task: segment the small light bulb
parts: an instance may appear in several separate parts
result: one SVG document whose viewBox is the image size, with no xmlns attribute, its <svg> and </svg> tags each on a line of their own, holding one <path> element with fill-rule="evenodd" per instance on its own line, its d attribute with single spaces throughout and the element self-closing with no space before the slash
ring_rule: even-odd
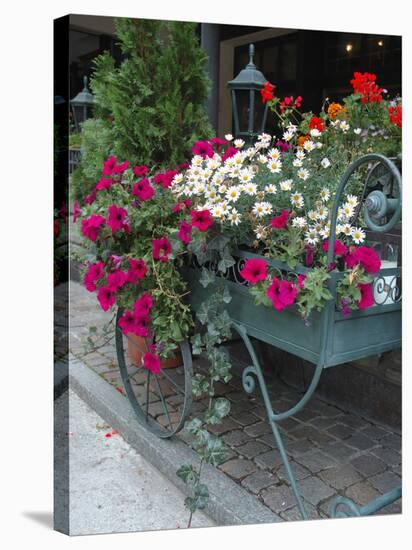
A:
<svg viewBox="0 0 412 550">
<path fill-rule="evenodd" d="M 353 48 L 352 44 L 348 43 L 346 46 L 346 48 L 345 48 L 347 52 L 351 52 Z"/>
<path fill-rule="evenodd" d="M 383 40 L 379 40 L 378 43 L 379 46 L 382 47 L 383 47 L 384 44 Z"/>
</svg>

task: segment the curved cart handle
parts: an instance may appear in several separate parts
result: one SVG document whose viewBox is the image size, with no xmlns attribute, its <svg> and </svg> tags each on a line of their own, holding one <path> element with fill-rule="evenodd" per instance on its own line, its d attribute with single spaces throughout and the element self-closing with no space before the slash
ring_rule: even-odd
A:
<svg viewBox="0 0 412 550">
<path fill-rule="evenodd" d="M 334 251 L 334 244 L 336 236 L 337 213 L 345 187 L 353 174 L 361 165 L 374 161 L 385 166 L 392 175 L 399 195 L 395 198 L 388 198 L 384 192 L 377 190 L 371 192 L 366 198 L 364 202 L 364 215 L 366 224 L 370 230 L 383 233 L 391 230 L 399 221 L 401 217 L 402 205 L 401 194 L 402 196 L 402 182 L 400 173 L 395 163 L 383 155 L 375 153 L 369 153 L 352 162 L 341 178 L 335 197 L 332 210 L 330 233 L 328 241 L 328 254 L 327 258 L 328 264 L 333 263 Z M 377 222 L 388 215 L 391 216 L 385 225 L 379 225 Z"/>
</svg>

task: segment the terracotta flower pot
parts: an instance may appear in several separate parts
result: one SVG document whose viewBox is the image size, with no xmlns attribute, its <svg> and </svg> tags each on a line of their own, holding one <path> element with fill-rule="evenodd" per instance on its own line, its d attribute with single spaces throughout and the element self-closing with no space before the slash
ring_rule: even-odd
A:
<svg viewBox="0 0 412 550">
<path fill-rule="evenodd" d="M 127 336 L 128 342 L 128 355 L 131 362 L 137 366 L 141 365 L 143 356 L 146 351 L 148 351 L 148 345 L 145 338 L 134 335 L 129 333 Z M 175 368 L 183 364 L 183 363 L 180 351 L 177 347 L 175 353 L 172 357 L 161 360 L 161 368 L 167 369 L 168 368 Z"/>
</svg>

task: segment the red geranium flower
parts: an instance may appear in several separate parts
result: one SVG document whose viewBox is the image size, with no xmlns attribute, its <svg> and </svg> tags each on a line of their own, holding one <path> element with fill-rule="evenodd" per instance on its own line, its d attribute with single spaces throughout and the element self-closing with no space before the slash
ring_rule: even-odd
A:
<svg viewBox="0 0 412 550">
<path fill-rule="evenodd" d="M 290 212 L 286 210 L 283 210 L 281 214 L 270 221 L 270 224 L 272 228 L 281 229 L 285 228 L 287 224 Z"/>
<path fill-rule="evenodd" d="M 213 219 L 210 211 L 206 209 L 199 211 L 191 211 L 190 213 L 192 220 L 192 226 L 196 227 L 199 231 L 206 232 L 213 223 Z"/>
<path fill-rule="evenodd" d="M 108 311 L 112 305 L 116 302 L 116 297 L 114 292 L 108 288 L 106 287 L 101 287 L 98 292 L 98 296 L 97 297 L 99 302 L 101 306 L 104 311 Z"/>
<path fill-rule="evenodd" d="M 262 102 L 265 103 L 269 100 L 269 101 L 273 99 L 274 96 L 273 91 L 276 87 L 273 85 L 268 81 L 267 80 L 264 86 L 260 91 L 262 99 Z"/>
<path fill-rule="evenodd" d="M 297 293 L 297 288 L 293 283 L 273 277 L 272 282 L 270 286 L 267 291 L 267 295 L 272 302 L 273 306 L 279 311 L 281 311 L 294 303 Z"/>
<path fill-rule="evenodd" d="M 159 374 L 161 370 L 160 367 L 161 361 L 160 363 L 160 358 L 155 354 L 148 352 L 146 352 L 143 357 L 143 363 L 144 367 L 154 374 Z"/>
<path fill-rule="evenodd" d="M 400 128 L 402 127 L 402 107 L 403 106 L 399 105 L 395 107 L 388 107 L 388 112 L 390 116 L 389 117 L 390 121 Z"/>
<path fill-rule="evenodd" d="M 324 125 L 321 118 L 319 117 L 313 116 L 310 121 L 309 124 L 309 128 L 312 129 L 316 129 L 320 131 L 318 132 L 323 132 L 324 130 Z"/>
<path fill-rule="evenodd" d="M 153 258 L 165 262 L 169 260 L 168 256 L 171 251 L 171 245 L 167 237 L 165 236 L 159 239 L 154 239 L 152 242 L 152 250 Z"/>
<path fill-rule="evenodd" d="M 383 88 L 379 88 L 376 83 L 376 75 L 368 72 L 362 73 L 358 72 L 354 72 L 353 79 L 349 82 L 353 85 L 354 93 L 361 94 L 361 100 L 363 103 L 380 102 L 382 101 L 382 96 Z"/>
<path fill-rule="evenodd" d="M 259 259 L 247 259 L 244 266 L 240 273 L 240 275 L 247 281 L 252 284 L 256 284 L 257 282 L 265 280 L 267 273 L 267 264 L 265 260 Z"/>
</svg>

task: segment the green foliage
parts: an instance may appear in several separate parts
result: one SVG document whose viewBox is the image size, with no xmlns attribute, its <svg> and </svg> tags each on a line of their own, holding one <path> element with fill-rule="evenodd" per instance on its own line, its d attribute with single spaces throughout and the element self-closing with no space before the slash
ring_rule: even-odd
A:
<svg viewBox="0 0 412 550">
<path fill-rule="evenodd" d="M 324 307 L 326 302 L 332 298 L 332 296 L 326 285 L 327 281 L 330 279 L 330 275 L 325 268 L 313 268 L 306 276 L 304 283 L 304 287 L 302 291 L 298 293 L 297 305 L 300 312 L 304 318 L 308 318 L 311 312 L 315 309 L 319 311 Z"/>
<path fill-rule="evenodd" d="M 95 99 L 94 118 L 82 126 L 82 158 L 73 178 L 73 195 L 80 200 L 90 193 L 100 177 L 103 159 L 114 153 L 121 161 L 126 159 L 133 165 L 145 164 L 154 171 L 170 168 L 185 161 L 195 140 L 212 136 L 205 107 L 209 86 L 209 82 L 205 68 L 208 55 L 201 49 L 196 32 L 196 24 L 187 22 L 167 22 L 141 19 L 137 20 L 118 18 L 116 22 L 116 32 L 124 58 L 120 65 L 116 68 L 114 60 L 107 51 L 94 60 L 94 69 L 91 86 Z"/>
</svg>

